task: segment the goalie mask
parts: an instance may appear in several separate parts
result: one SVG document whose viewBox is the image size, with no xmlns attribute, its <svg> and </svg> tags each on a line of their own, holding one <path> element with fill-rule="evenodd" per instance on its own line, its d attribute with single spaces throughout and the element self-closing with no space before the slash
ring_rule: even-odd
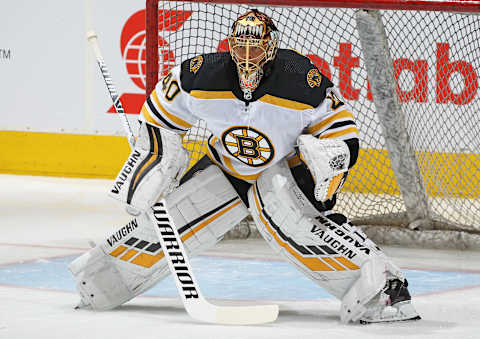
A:
<svg viewBox="0 0 480 339">
<path fill-rule="evenodd" d="M 258 87 L 263 75 L 263 66 L 269 61 L 275 58 L 278 48 L 278 31 L 273 22 L 268 16 L 254 9 L 238 18 L 234 23 L 232 29 L 232 33 L 228 38 L 229 47 L 231 56 L 237 67 L 240 85 L 246 100 L 252 99 L 252 92 Z"/>
</svg>

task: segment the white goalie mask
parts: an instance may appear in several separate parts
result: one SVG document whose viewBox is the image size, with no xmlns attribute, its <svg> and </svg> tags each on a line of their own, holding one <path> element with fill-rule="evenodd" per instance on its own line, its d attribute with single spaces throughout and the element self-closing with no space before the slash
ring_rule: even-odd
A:
<svg viewBox="0 0 480 339">
<path fill-rule="evenodd" d="M 237 67 L 241 89 L 244 93 L 245 99 L 249 100 L 252 96 L 252 92 L 258 87 L 263 75 L 263 66 L 269 61 L 274 59 L 277 53 L 279 36 L 278 31 L 273 22 L 268 16 L 254 9 L 242 15 L 234 22 L 231 35 L 228 38 L 229 47 L 231 56 Z"/>
</svg>

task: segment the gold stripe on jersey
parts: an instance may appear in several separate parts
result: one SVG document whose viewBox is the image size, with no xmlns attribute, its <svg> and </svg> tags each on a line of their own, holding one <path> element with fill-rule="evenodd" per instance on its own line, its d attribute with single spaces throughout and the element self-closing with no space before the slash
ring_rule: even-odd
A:
<svg viewBox="0 0 480 339">
<path fill-rule="evenodd" d="M 250 175 L 243 175 L 237 172 L 234 168 L 230 158 L 229 158 L 217 153 L 220 157 L 219 162 L 215 157 L 212 152 L 210 148 L 214 149 L 215 143 L 219 140 L 217 137 L 213 137 L 209 143 L 209 147 L 206 147 L 206 154 L 210 160 L 220 167 L 226 172 L 232 176 L 247 181 L 253 181 L 257 180 L 261 173 Z"/>
<path fill-rule="evenodd" d="M 258 179 L 260 177 L 261 173 L 249 175 L 243 175 L 237 172 L 233 166 L 231 159 L 225 156 L 221 155 L 223 159 L 223 161 L 227 167 L 227 172 L 233 176 L 240 179 L 248 181 L 254 181 Z"/>
<path fill-rule="evenodd" d="M 349 128 L 348 128 L 336 131 L 329 133 L 323 134 L 319 136 L 320 139 L 331 138 L 336 138 L 347 135 L 348 134 L 353 134 L 351 138 L 359 136 L 358 135 L 358 129 L 355 127 L 351 127 Z"/>
<path fill-rule="evenodd" d="M 297 110 L 302 110 L 311 109 L 314 107 L 313 106 L 299 102 L 274 96 L 267 94 L 258 99 L 258 100 L 265 103 L 290 109 Z"/>
<path fill-rule="evenodd" d="M 231 159 L 222 155 L 223 161 L 227 167 L 231 172 L 237 174 L 235 175 L 239 175 L 239 174 L 235 169 L 232 164 Z"/>
<path fill-rule="evenodd" d="M 321 131 L 338 120 L 348 118 L 353 120 L 354 119 L 354 115 L 350 112 L 347 110 L 343 110 L 331 116 L 326 119 L 324 119 L 319 122 L 308 127 L 308 131 L 310 134 L 314 134 L 319 132 L 320 131 Z"/>
<path fill-rule="evenodd" d="M 230 91 L 211 91 L 195 90 L 190 91 L 190 95 L 196 98 L 201 99 L 236 99 L 236 96 Z"/>
<path fill-rule="evenodd" d="M 179 126 L 183 127 L 179 129 L 188 129 L 192 127 L 192 125 L 179 117 L 173 114 L 168 112 L 161 104 L 159 100 L 155 89 L 150 96 L 153 98 L 156 105 L 162 112 L 164 114 L 164 118 L 166 118 L 178 126 Z"/>
<path fill-rule="evenodd" d="M 164 124 L 156 120 L 151 114 L 145 104 L 142 107 L 141 111 L 143 116 L 147 122 L 155 126 L 164 127 L 162 128 L 167 128 Z"/>
</svg>

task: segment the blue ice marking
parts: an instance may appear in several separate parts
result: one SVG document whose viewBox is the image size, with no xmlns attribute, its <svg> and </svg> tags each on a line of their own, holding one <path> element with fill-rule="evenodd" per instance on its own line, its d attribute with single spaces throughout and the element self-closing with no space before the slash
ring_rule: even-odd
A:
<svg viewBox="0 0 480 339">
<path fill-rule="evenodd" d="M 194 271 L 204 295 L 210 298 L 259 300 L 263 299 L 286 300 L 309 300 L 329 298 L 334 298 L 321 288 L 305 277 L 291 265 L 286 262 L 212 257 L 200 256 L 191 260 Z M 75 284 L 67 268 L 68 264 L 76 257 L 65 257 L 0 267 L 0 284 L 68 291 L 75 291 Z M 422 294 L 461 288 L 471 286 L 480 285 L 480 274 L 476 273 L 428 271 L 420 270 L 403 270 L 409 282 L 409 289 L 412 294 Z M 172 278 L 168 277 L 144 295 L 153 296 L 177 297 L 178 293 Z"/>
</svg>

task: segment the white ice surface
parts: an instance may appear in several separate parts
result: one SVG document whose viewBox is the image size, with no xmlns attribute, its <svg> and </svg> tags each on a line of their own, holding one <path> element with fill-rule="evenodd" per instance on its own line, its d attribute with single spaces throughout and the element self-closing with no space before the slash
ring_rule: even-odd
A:
<svg viewBox="0 0 480 339">
<path fill-rule="evenodd" d="M 77 311 L 72 308 L 79 299 L 74 293 L 4 285 L 0 285 L 0 338 L 67 338 L 229 338 L 413 338 L 480 338 L 480 286 L 445 292 L 416 296 L 413 301 L 423 320 L 416 322 L 368 325 L 344 325 L 340 323 L 338 314 L 339 302 L 331 299 L 316 301 L 280 301 L 280 316 L 275 323 L 253 326 L 220 326 L 195 322 L 187 315 L 179 298 L 140 297 L 115 310 L 107 312 Z M 106 196 L 110 184 L 109 180 L 69 179 L 0 175 L 0 265 L 80 253 L 88 248 L 88 240 L 99 241 L 130 219 L 118 203 Z M 410 268 L 480 272 L 480 252 L 443 251 L 422 249 L 384 248 L 386 252 L 403 268 Z M 261 239 L 244 241 L 224 241 L 210 251 L 209 255 L 241 257 L 277 258 Z"/>
</svg>

